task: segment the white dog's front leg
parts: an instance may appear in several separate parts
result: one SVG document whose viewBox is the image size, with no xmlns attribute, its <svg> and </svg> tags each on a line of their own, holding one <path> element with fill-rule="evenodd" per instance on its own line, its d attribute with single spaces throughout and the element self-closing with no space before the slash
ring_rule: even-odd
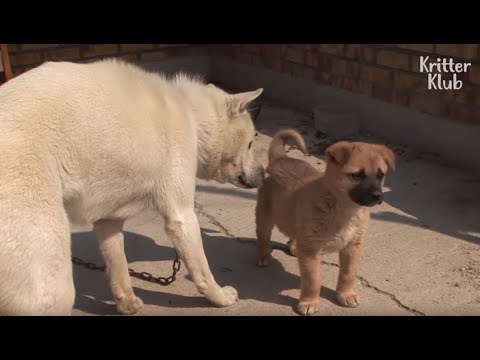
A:
<svg viewBox="0 0 480 360">
<path fill-rule="evenodd" d="M 117 311 L 122 314 L 133 314 L 139 311 L 143 306 L 143 301 L 134 294 L 128 269 L 128 265 L 125 254 L 124 249 L 123 221 L 119 220 L 100 220 L 95 223 L 94 228 L 98 239 L 101 252 L 106 264 L 108 274 L 110 278 L 110 285 L 116 304 Z"/>
<path fill-rule="evenodd" d="M 165 215 L 165 228 L 166 232 L 170 237 L 180 257 L 184 262 L 199 292 L 201 293 L 213 304 L 220 307 L 229 306 L 236 302 L 238 298 L 237 292 L 234 288 L 229 286 L 221 287 L 217 284 L 210 269 L 204 252 L 199 224 L 195 213 L 192 209 L 181 214 L 171 215 Z"/>
</svg>

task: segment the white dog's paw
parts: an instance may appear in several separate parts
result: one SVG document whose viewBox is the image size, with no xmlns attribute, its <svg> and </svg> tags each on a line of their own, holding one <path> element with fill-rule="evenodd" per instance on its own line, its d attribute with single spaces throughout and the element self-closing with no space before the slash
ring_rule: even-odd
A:
<svg viewBox="0 0 480 360">
<path fill-rule="evenodd" d="M 118 312 L 121 314 L 125 315 L 129 315 L 137 313 L 144 305 L 143 301 L 138 297 L 134 296 L 136 295 L 132 295 L 117 301 L 116 307 Z"/>
<path fill-rule="evenodd" d="M 311 301 L 313 300 L 300 300 L 297 305 L 296 310 L 296 311 L 302 315 L 311 315 L 319 311 L 320 305 L 320 300 L 318 297 L 318 299 Z"/>
<path fill-rule="evenodd" d="M 358 306 L 360 302 L 358 294 L 354 291 L 348 291 L 350 292 L 338 293 L 337 294 L 337 299 L 339 303 L 343 306 L 352 308 Z"/>
<path fill-rule="evenodd" d="M 222 288 L 218 287 L 213 293 L 206 292 L 205 295 L 210 302 L 214 305 L 218 307 L 226 307 L 231 305 L 235 303 L 238 299 L 238 293 L 236 289 L 230 286 L 226 286 Z"/>
<path fill-rule="evenodd" d="M 257 258 L 257 266 L 261 267 L 265 267 L 270 265 L 272 261 L 272 259 L 271 254 L 270 254 L 260 257 Z"/>
</svg>

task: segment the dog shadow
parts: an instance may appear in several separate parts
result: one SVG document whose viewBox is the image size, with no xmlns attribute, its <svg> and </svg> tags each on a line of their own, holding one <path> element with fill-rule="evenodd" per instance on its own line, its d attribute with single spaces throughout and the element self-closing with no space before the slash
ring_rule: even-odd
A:
<svg viewBox="0 0 480 360">
<path fill-rule="evenodd" d="M 289 273 L 275 257 L 269 267 L 261 268 L 255 265 L 255 239 L 248 238 L 236 239 L 224 236 L 215 230 L 202 228 L 202 235 L 205 252 L 211 269 L 216 281 L 222 286 L 229 285 L 237 289 L 240 300 L 253 299 L 263 302 L 286 306 L 294 307 L 297 300 L 281 293 L 286 290 L 298 289 L 300 285 L 299 275 Z M 108 280 L 105 273 L 87 269 L 81 266 L 73 265 L 73 272 L 76 294 L 74 308 L 88 314 L 103 315 L 117 315 Z M 172 247 L 156 244 L 154 240 L 139 234 L 126 231 L 124 235 L 126 257 L 129 263 L 140 261 L 174 261 L 175 253 Z M 134 287 L 135 294 L 142 299 L 146 305 L 153 305 L 168 308 L 202 308 L 213 307 L 203 295 L 189 296 L 172 294 L 167 286 L 149 284 L 148 287 L 157 286 L 156 290 Z M 104 264 L 93 232 L 72 233 L 72 251 L 74 255 L 97 264 Z M 335 291 L 326 287 L 322 287 L 320 296 L 324 299 L 336 304 Z M 177 277 L 177 283 L 188 281 L 191 287 L 196 288 L 182 263 L 181 276 Z M 273 248 L 282 248 L 286 245 L 272 242 Z M 154 273 L 154 276 L 170 276 L 170 270 L 165 274 Z"/>
</svg>

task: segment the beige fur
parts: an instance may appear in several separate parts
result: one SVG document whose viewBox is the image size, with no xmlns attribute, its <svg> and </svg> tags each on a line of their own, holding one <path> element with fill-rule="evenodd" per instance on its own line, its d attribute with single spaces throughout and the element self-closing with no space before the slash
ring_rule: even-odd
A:
<svg viewBox="0 0 480 360">
<path fill-rule="evenodd" d="M 204 253 L 199 225 L 194 210 L 195 178 L 211 179 L 222 183 L 229 182 L 241 187 L 259 187 L 263 181 L 263 168 L 253 160 L 249 144 L 254 140 L 255 130 L 246 106 L 261 94 L 261 90 L 232 95 L 182 74 L 170 79 L 121 62 L 110 60 L 86 64 L 62 62 L 44 64 L 0 86 L 0 312 L 15 315 L 66 315 L 71 313 L 75 295 L 72 274 L 69 222 L 93 225 L 110 275 L 111 287 L 118 311 L 123 314 L 135 314 L 143 305 L 133 292 L 124 252 L 122 228 L 125 219 L 146 208 L 155 208 L 165 218 L 165 229 L 200 292 L 216 306 L 229 306 L 237 300 L 237 291 L 231 287 L 220 287 L 214 279 Z"/>
<path fill-rule="evenodd" d="M 272 229 L 276 225 L 281 232 L 290 237 L 289 245 L 291 253 L 298 257 L 301 277 L 301 296 L 295 310 L 304 315 L 313 314 L 319 310 L 321 285 L 320 272 L 321 256 L 326 253 L 339 252 L 340 262 L 340 271 L 337 287 L 337 299 L 342 306 L 356 307 L 360 299 L 354 289 L 354 282 L 360 260 L 363 238 L 367 230 L 370 217 L 369 207 L 381 201 L 380 191 L 385 178 L 379 175 L 386 174 L 388 167 L 395 168 L 395 159 L 393 153 L 384 146 L 362 143 L 339 142 L 326 149 L 327 159 L 327 169 L 325 173 L 320 172 L 304 161 L 287 157 L 284 150 L 285 140 L 291 137 L 306 154 L 304 142 L 300 134 L 293 130 L 283 130 L 274 136 L 269 153 L 270 161 L 266 171 L 268 175 L 263 186 L 259 189 L 256 211 L 257 237 L 257 261 L 259 266 L 268 266 L 271 261 L 270 241 Z"/>
</svg>

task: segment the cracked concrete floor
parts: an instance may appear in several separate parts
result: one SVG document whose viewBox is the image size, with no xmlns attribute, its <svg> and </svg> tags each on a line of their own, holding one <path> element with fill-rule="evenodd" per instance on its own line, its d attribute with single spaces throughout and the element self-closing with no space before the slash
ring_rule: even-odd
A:
<svg viewBox="0 0 480 360">
<path fill-rule="evenodd" d="M 398 171 L 387 174 L 385 202 L 373 209 L 371 226 L 365 242 L 365 249 L 356 285 L 362 303 L 355 310 L 336 305 L 334 293 L 337 273 L 337 256 L 333 254 L 324 258 L 321 270 L 323 280 L 321 310 L 317 315 L 480 315 L 480 176 L 456 169 L 433 155 L 421 154 L 402 146 L 397 146 L 398 160 Z M 254 213 L 256 190 L 245 190 L 212 182 L 198 181 L 196 205 L 206 253 L 212 271 L 219 285 L 232 285 L 238 290 L 240 299 L 236 304 L 226 308 L 214 308 L 199 294 L 182 266 L 175 283 L 165 287 L 132 278 L 135 294 L 143 299 L 145 307 L 136 315 L 298 315 L 291 309 L 299 295 L 299 275 L 296 259 L 277 249 L 273 252 L 274 263 L 268 268 L 255 267 L 255 240 Z M 125 229 L 125 246 L 129 266 L 137 271 L 146 271 L 158 276 L 170 276 L 174 252 L 163 231 L 161 218 L 151 211 L 147 211 L 127 221 Z M 77 293 L 74 315 L 114 315 L 115 311 L 105 274 L 74 266 L 74 276 Z M 306 157 L 294 148 L 289 151 L 289 156 L 305 159 L 321 169 L 325 166 L 321 149 L 328 139 L 319 140 L 307 115 L 296 113 L 294 122 L 283 123 L 260 117 L 256 126 L 261 134 L 255 141 L 254 150 L 262 162 L 266 163 L 266 153 L 272 134 L 281 127 L 294 127 L 302 131 L 307 140 L 312 156 Z M 73 255 L 88 261 L 102 263 L 96 241 L 89 229 L 74 229 L 72 237 Z M 272 239 L 280 249 L 288 240 L 275 229 Z M 381 138 L 365 137 L 367 141 L 381 142 Z"/>
</svg>

